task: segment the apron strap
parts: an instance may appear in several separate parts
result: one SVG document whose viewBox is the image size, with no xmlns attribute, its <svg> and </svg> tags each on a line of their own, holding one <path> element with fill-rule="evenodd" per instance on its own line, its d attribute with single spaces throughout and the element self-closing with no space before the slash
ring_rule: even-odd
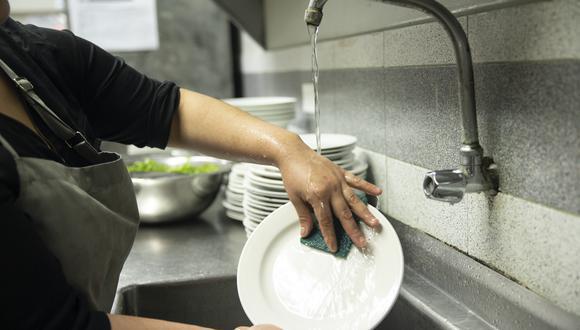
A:
<svg viewBox="0 0 580 330">
<path fill-rule="evenodd" d="M 19 157 L 19 156 L 15 150 L 9 142 L 3 137 L 1 133 L 0 134 L 0 144 L 16 159 L 20 158 Z"/>
<path fill-rule="evenodd" d="M 24 96 L 27 102 L 30 106 L 40 117 L 50 130 L 70 148 L 74 150 L 85 159 L 94 163 L 97 163 L 105 160 L 102 153 L 98 151 L 90 144 L 82 133 L 73 129 L 67 124 L 43 102 L 43 100 L 37 95 L 31 82 L 25 78 L 18 75 L 0 58 L 0 67 L 15 84 Z"/>
</svg>

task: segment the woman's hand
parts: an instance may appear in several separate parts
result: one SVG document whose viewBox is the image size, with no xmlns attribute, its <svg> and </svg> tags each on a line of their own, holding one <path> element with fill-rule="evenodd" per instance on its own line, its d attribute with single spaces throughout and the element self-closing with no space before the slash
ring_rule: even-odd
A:
<svg viewBox="0 0 580 330">
<path fill-rule="evenodd" d="M 381 189 L 366 181 L 344 170 L 326 158 L 320 156 L 300 141 L 290 148 L 286 149 L 283 157 L 277 164 L 281 171 L 285 186 L 290 198 L 296 209 L 299 217 L 301 237 L 307 237 L 313 228 L 312 209 L 318 220 L 321 232 L 329 249 L 334 252 L 338 249 L 333 222 L 333 214 L 337 217 L 348 235 L 357 247 L 362 248 L 366 247 L 366 240 L 353 217 L 353 212 L 368 226 L 379 229 L 381 224 L 369 211 L 364 203 L 359 200 L 352 188 L 356 188 L 370 195 L 377 196 L 382 193 Z"/>
</svg>

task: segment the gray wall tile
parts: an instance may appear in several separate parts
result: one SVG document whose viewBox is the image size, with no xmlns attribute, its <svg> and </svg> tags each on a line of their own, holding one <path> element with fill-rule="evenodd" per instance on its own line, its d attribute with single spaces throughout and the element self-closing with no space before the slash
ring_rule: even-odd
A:
<svg viewBox="0 0 580 330">
<path fill-rule="evenodd" d="M 452 168 L 458 164 L 461 139 L 461 120 L 458 102 L 457 87 L 454 68 L 446 67 L 433 67 L 427 68 L 408 67 L 404 68 L 385 68 L 385 79 L 386 143 L 386 154 L 390 157 L 426 168 L 435 169 Z"/>
<path fill-rule="evenodd" d="M 335 131 L 346 134 L 357 136 L 359 146 L 380 153 L 385 153 L 385 115 L 383 98 L 384 92 L 384 76 L 380 70 L 368 69 L 359 69 L 355 70 L 341 70 L 325 72 L 332 82 L 332 89 L 334 96 L 334 104 L 332 108 L 328 109 L 336 119 Z"/>
<path fill-rule="evenodd" d="M 329 46 L 334 54 L 333 58 L 334 62 L 332 67 L 333 69 L 348 68 L 358 68 L 383 67 L 383 33 L 380 32 L 341 39 L 334 41 L 324 43 Z"/>
<path fill-rule="evenodd" d="M 576 0 L 555 0 L 557 1 L 542 2 L 469 16 L 468 20 L 469 34 L 473 57 L 475 62 L 487 62 L 562 59 L 580 59 L 580 39 L 577 34 L 580 29 L 580 2 Z"/>
<path fill-rule="evenodd" d="M 526 199 L 576 213 L 580 213 L 580 61 L 550 63 L 546 62 L 532 63 L 491 64 L 478 66 L 475 73 L 476 81 L 480 139 L 487 153 L 493 156 L 499 170 L 501 190 Z"/>
<path fill-rule="evenodd" d="M 451 41 L 441 24 L 436 22 L 431 23 L 391 30 L 384 31 L 384 66 L 389 67 L 422 65 L 451 64 L 455 63 L 455 57 Z M 458 19 L 467 32 L 467 18 L 463 17 Z"/>
<path fill-rule="evenodd" d="M 480 139 L 486 153 L 494 158 L 498 166 L 501 191 L 532 201 L 580 215 L 580 61 L 560 61 L 554 62 L 482 64 L 475 67 Z M 323 71 L 321 75 L 322 132 L 342 132 L 358 136 L 362 147 L 423 168 L 434 169 L 456 168 L 459 163 L 459 151 L 462 131 L 458 101 L 455 68 L 450 66 Z M 246 75 L 247 89 L 256 88 L 250 95 L 299 95 L 301 82 L 310 80 L 309 72 Z"/>
<path fill-rule="evenodd" d="M 284 96 L 301 97 L 301 85 L 303 78 L 307 73 L 292 71 L 294 72 L 284 72 L 273 74 L 248 74 L 244 75 L 243 87 L 244 87 L 244 96 Z"/>
</svg>

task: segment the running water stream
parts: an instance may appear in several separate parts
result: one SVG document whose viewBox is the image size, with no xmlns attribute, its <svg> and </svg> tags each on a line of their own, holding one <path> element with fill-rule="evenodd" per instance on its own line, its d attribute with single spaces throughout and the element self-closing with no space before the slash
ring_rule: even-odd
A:
<svg viewBox="0 0 580 330">
<path fill-rule="evenodd" d="M 310 41 L 312 49 L 312 78 L 314 89 L 315 116 L 315 128 L 317 147 L 317 152 L 320 156 L 321 154 L 320 122 L 319 94 L 318 88 L 319 72 L 317 49 L 317 43 L 319 28 L 319 26 L 307 25 L 308 31 L 310 37 Z"/>
</svg>

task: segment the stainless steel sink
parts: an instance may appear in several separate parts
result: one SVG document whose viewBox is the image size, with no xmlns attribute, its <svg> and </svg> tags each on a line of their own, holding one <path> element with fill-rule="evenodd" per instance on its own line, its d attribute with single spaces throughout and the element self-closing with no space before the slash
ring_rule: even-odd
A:
<svg viewBox="0 0 580 330">
<path fill-rule="evenodd" d="M 205 326 L 218 329 L 233 329 L 237 326 L 251 324 L 243 310 L 238 297 L 235 277 L 187 282 L 139 285 L 130 287 L 122 291 L 120 299 L 116 313 L 161 319 Z M 445 329 L 436 322 L 428 317 L 406 299 L 399 299 L 388 316 L 377 329 Z"/>
<path fill-rule="evenodd" d="M 251 324 L 244 312 L 238 297 L 235 277 L 201 280 L 187 282 L 140 285 L 129 287 L 122 291 L 116 313 L 161 319 L 178 322 L 200 325 L 218 329 L 233 329 L 237 326 Z"/>
<path fill-rule="evenodd" d="M 376 329 L 436 329 L 580 329 L 580 317 L 559 308 L 543 298 L 439 241 L 417 230 L 393 220 L 391 220 L 401 240 L 405 257 L 405 276 L 398 300 L 389 314 Z M 155 318 L 200 325 L 218 329 L 233 329 L 237 326 L 251 324 L 241 306 L 238 296 L 235 276 L 199 279 L 188 281 L 133 285 L 120 290 L 113 312 L 123 314 Z"/>
</svg>

